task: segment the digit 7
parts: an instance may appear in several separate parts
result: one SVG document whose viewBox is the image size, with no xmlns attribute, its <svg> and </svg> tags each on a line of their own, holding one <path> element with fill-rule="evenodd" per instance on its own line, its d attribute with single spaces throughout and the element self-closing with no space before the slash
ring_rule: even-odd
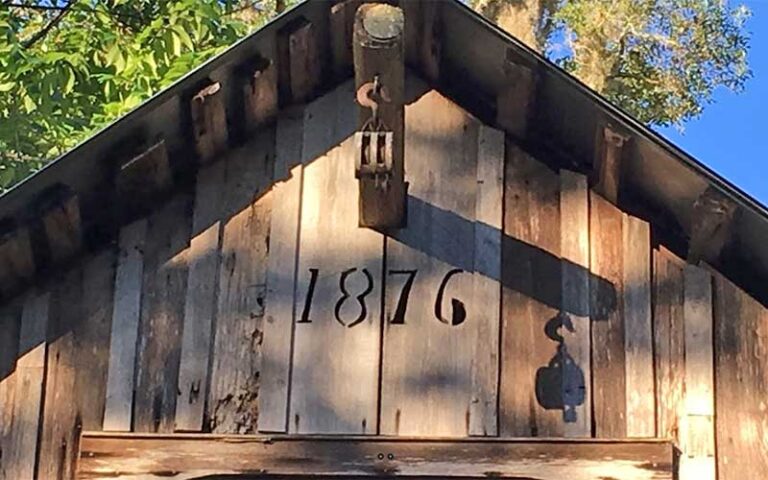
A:
<svg viewBox="0 0 768 480">
<path fill-rule="evenodd" d="M 417 273 L 416 269 L 411 270 L 390 270 L 387 275 L 407 275 L 408 277 L 404 284 L 400 294 L 394 316 L 390 323 L 393 324 L 405 324 L 405 316 L 407 309 L 407 305 L 414 280 Z"/>
</svg>

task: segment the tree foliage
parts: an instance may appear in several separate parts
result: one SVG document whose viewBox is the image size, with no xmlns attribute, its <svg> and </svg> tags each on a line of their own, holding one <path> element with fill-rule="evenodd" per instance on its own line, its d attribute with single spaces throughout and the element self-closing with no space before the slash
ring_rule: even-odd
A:
<svg viewBox="0 0 768 480">
<path fill-rule="evenodd" d="M 731 9 L 726 0 L 473 0 L 474 6 L 534 48 L 548 55 L 589 86 L 623 108 L 644 123 L 660 126 L 679 125 L 699 115 L 712 100 L 715 89 L 721 86 L 737 92 L 742 90 L 750 75 L 747 59 L 749 37 L 745 27 L 750 11 L 741 5 Z"/>
<path fill-rule="evenodd" d="M 146 99 L 263 23 L 287 4 L 282 0 L 259 1 L 231 0 L 11 0 L 0 0 L 0 192 L 21 179 L 50 159 L 58 156 Z"/>
<path fill-rule="evenodd" d="M 61 154 L 134 107 L 298 0 L 0 0 L 0 193 L 48 161 Z M 743 7 L 729 9 L 726 0 L 466 0 L 536 49 L 559 61 L 566 69 L 646 123 L 658 125 L 679 124 L 700 114 L 719 85 L 739 92 L 750 75 L 747 64 L 748 37 L 744 24 L 750 13 Z"/>
</svg>

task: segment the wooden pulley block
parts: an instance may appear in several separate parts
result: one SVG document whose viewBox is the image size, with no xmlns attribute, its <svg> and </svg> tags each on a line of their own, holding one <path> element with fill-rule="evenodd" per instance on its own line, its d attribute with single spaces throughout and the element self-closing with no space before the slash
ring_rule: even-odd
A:
<svg viewBox="0 0 768 480">
<path fill-rule="evenodd" d="M 356 153 L 356 164 L 355 174 L 357 179 L 366 178 L 382 179 L 391 177 L 393 173 L 393 151 L 394 133 L 390 131 L 363 131 L 356 133 L 355 137 Z M 383 183 L 385 186 L 388 182 Z"/>
</svg>

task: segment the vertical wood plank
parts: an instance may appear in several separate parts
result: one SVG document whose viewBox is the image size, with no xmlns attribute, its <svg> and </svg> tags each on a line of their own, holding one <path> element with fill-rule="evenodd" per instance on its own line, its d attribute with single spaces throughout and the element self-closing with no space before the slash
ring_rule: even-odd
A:
<svg viewBox="0 0 768 480">
<path fill-rule="evenodd" d="M 473 301 L 476 306 L 476 318 L 479 324 L 475 331 L 477 338 L 472 340 L 474 364 L 472 370 L 472 394 L 469 413 L 469 434 L 476 436 L 497 435 L 498 430 L 497 405 L 498 395 L 499 353 L 496 347 L 499 341 L 501 298 L 501 256 L 503 229 L 503 195 L 505 138 L 503 132 L 484 126 L 480 126 L 478 137 L 477 170 L 477 198 L 474 229 L 475 243 Z"/>
<path fill-rule="evenodd" d="M 624 214 L 623 227 L 623 300 L 625 332 L 624 340 L 625 356 L 627 437 L 655 437 L 655 407 L 653 361 L 653 344 L 651 318 L 651 267 L 650 226 L 646 221 Z"/>
<path fill-rule="evenodd" d="M 768 371 L 765 367 L 768 362 L 768 313 L 767 309 L 719 274 L 715 274 L 715 376 L 717 440 L 717 471 L 719 480 L 737 480 L 754 477 L 755 473 L 768 471 L 768 422 L 765 414 L 766 406 L 765 393 L 768 389 Z"/>
<path fill-rule="evenodd" d="M 654 365 L 656 380 L 657 436 L 665 438 L 670 438 L 679 442 L 679 421 L 684 411 L 685 381 L 685 333 L 683 312 L 684 296 L 684 288 L 683 269 L 685 262 L 666 249 L 662 247 L 654 251 L 654 268 L 653 272 L 654 282 Z"/>
<path fill-rule="evenodd" d="M 304 161 L 300 239 L 295 312 L 307 311 L 307 322 L 296 323 L 290 403 L 290 431 L 294 433 L 376 433 L 380 331 L 380 310 L 383 237 L 379 233 L 358 227 L 357 197 L 358 190 L 354 175 L 354 142 L 344 134 L 353 130 L 355 124 L 352 88 L 348 83 L 307 106 L 304 121 L 303 154 Z M 309 306 L 310 269 L 317 269 L 318 275 Z M 341 289 L 348 289 L 349 299 L 340 302 Z"/>
<path fill-rule="evenodd" d="M 74 464 L 77 453 L 76 443 L 79 436 L 81 425 L 76 404 L 75 337 L 82 315 L 82 287 L 83 269 L 77 267 L 56 278 L 52 287 L 51 306 L 47 332 L 48 339 L 43 407 L 38 460 L 38 478 L 74 479 Z"/>
<path fill-rule="evenodd" d="M 9 468 L 8 455 L 10 448 L 10 439 L 16 377 L 16 364 L 19 351 L 20 310 L 17 305 L 11 304 L 0 308 L 0 479 L 9 479 L 8 472 Z"/>
<path fill-rule="evenodd" d="M 595 426 L 595 436 L 602 438 L 621 438 L 626 437 L 625 334 L 622 304 L 623 280 L 623 215 L 621 211 L 600 196 L 592 192 L 590 196 L 590 262 L 591 278 L 590 293 L 591 303 L 590 310 L 593 316 L 592 329 L 592 344 L 601 347 L 592 349 L 593 422 Z M 602 289 L 599 285 L 604 281 L 608 287 Z"/>
<path fill-rule="evenodd" d="M 259 396 L 259 411 L 258 430 L 269 432 L 287 432 L 288 398 L 293 340 L 294 302 L 298 236 L 301 202 L 303 109 L 285 111 L 278 118 L 276 135 L 275 184 L 272 190 L 273 206 L 270 222 L 270 238 L 267 265 L 264 335 L 261 392 Z"/>
<path fill-rule="evenodd" d="M 48 321 L 50 294 L 46 293 L 32 293 L 26 298 L 23 306 L 19 340 L 19 355 L 16 365 L 15 394 L 11 414 L 13 422 L 7 446 L 8 450 L 3 452 L 3 465 L 7 479 L 34 480 L 43 394 L 46 354 L 46 332 Z"/>
<path fill-rule="evenodd" d="M 83 269 L 82 308 L 82 317 L 75 330 L 75 378 L 77 405 L 83 429 L 92 431 L 102 429 L 104 417 L 110 350 L 110 332 L 112 319 L 115 278 L 115 263 L 116 257 L 114 249 L 108 249 L 86 259 Z"/>
<path fill-rule="evenodd" d="M 583 384 L 576 378 L 571 377 L 563 389 L 563 395 L 584 396 L 583 404 L 574 407 L 575 418 L 570 418 L 565 422 L 563 434 L 568 437 L 590 437 L 592 420 L 591 411 L 591 330 L 589 308 L 589 193 L 586 176 L 561 169 L 560 173 L 561 187 L 560 202 L 562 273 L 562 310 L 570 318 L 573 330 L 561 329 L 567 351 L 571 361 L 579 368 L 583 376 Z M 563 369 L 564 377 L 573 373 Z M 574 388 L 580 391 L 567 391 Z"/>
<path fill-rule="evenodd" d="M 680 480 L 715 480 L 716 474 L 714 415 L 714 391 L 712 289 L 712 279 L 710 273 L 703 269 L 692 265 L 685 265 L 684 273 L 685 370 L 685 414 L 681 421 L 680 448 L 682 452 L 680 462 Z"/>
<path fill-rule="evenodd" d="M 225 191 L 225 162 L 220 161 L 198 171 L 192 229 L 188 259 L 189 266 L 181 345 L 181 354 L 178 390 L 175 415 L 175 429 L 182 431 L 200 431 L 203 426 L 204 403 L 207 397 L 208 375 L 212 329 L 215 312 L 220 250 L 220 200 Z"/>
<path fill-rule="evenodd" d="M 118 257 L 115 278 L 115 296 L 112 313 L 112 319 L 103 429 L 107 431 L 130 431 L 132 422 L 134 384 L 138 334 L 141 309 L 141 297 L 147 224 L 146 219 L 142 219 L 122 228 L 120 232 Z"/>
<path fill-rule="evenodd" d="M 503 282 L 502 367 L 500 394 L 500 434 L 504 436 L 562 436 L 564 427 L 561 395 L 562 383 L 558 379 L 555 363 L 559 358 L 558 343 L 547 331 L 548 325 L 558 322 L 561 303 L 561 287 L 560 180 L 559 175 L 518 148 L 507 147 L 505 194 L 505 237 Z"/>
<path fill-rule="evenodd" d="M 134 401 L 133 430 L 139 432 L 173 432 L 180 354 L 180 346 L 187 278 L 187 249 L 190 237 L 190 217 L 189 199 L 184 195 L 179 195 L 161 207 L 148 218 L 142 289 L 141 316 L 137 357 L 136 387 Z"/>
<path fill-rule="evenodd" d="M 236 151 L 226 160 L 226 176 L 224 201 L 227 219 L 223 226 L 221 261 L 218 277 L 219 286 L 217 319 L 215 328 L 211 370 L 211 384 L 208 405 L 208 425 L 210 430 L 217 433 L 252 433 L 256 431 L 259 412 L 258 398 L 265 388 L 261 387 L 261 348 L 264 328 L 263 324 L 268 243 L 270 235 L 269 224 L 272 200 L 270 194 L 263 195 L 271 180 L 274 157 L 274 129 L 266 129 L 243 148 Z"/>
<path fill-rule="evenodd" d="M 406 108 L 406 155 L 413 159 L 406 172 L 409 188 L 407 228 L 399 230 L 387 241 L 387 283 L 381 394 L 381 434 L 395 435 L 467 436 L 474 429 L 477 434 L 493 433 L 492 418 L 472 418 L 473 402 L 477 401 L 475 413 L 482 416 L 495 395 L 494 389 L 477 389 L 488 380 L 472 374 L 491 375 L 496 367 L 499 320 L 497 305 L 481 305 L 485 298 L 498 297 L 498 280 L 477 280 L 481 275 L 498 273 L 499 264 L 493 260 L 493 242 L 488 251 L 489 257 L 475 263 L 476 242 L 486 239 L 498 242 L 499 211 L 484 210 L 485 220 L 495 226 L 477 226 L 478 194 L 480 207 L 500 203 L 499 174 L 498 155 L 503 151 L 498 133 L 484 132 L 481 150 L 486 159 L 483 166 L 478 169 L 478 122 L 433 89 Z M 409 271 L 415 272 L 409 295 L 405 297 Z M 478 176 L 490 179 L 478 193 Z M 398 308 L 404 298 L 411 299 L 402 309 Z"/>
</svg>

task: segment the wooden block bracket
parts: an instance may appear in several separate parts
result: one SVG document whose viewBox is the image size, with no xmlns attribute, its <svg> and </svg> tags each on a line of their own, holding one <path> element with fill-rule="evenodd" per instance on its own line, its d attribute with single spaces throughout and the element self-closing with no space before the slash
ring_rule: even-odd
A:
<svg viewBox="0 0 768 480">
<path fill-rule="evenodd" d="M 0 221 L 0 294 L 7 297 L 13 294 L 22 285 L 33 277 L 35 270 L 35 264 L 31 244 L 29 228 L 25 225 L 19 225 L 11 219 Z"/>
<path fill-rule="evenodd" d="M 219 82 L 211 82 L 195 93 L 190 100 L 190 108 L 195 148 L 199 161 L 204 164 L 212 161 L 215 156 L 226 150 L 228 143 L 228 137 L 226 113 L 224 96 Z"/>
<path fill-rule="evenodd" d="M 258 56 L 244 71 L 243 95 L 245 114 L 245 128 L 249 133 L 273 119 L 276 115 L 278 110 L 277 71 L 274 60 Z"/>
<path fill-rule="evenodd" d="M 69 259 L 81 250 L 83 241 L 81 220 L 80 203 L 78 195 L 68 187 L 58 183 L 41 194 L 37 202 L 37 211 L 42 224 L 42 229 L 50 258 L 55 263 L 59 263 Z"/>
<path fill-rule="evenodd" d="M 700 261 L 715 263 L 719 257 L 721 252 L 731 235 L 731 227 L 737 208 L 735 202 L 715 188 L 710 186 L 698 197 L 693 206 L 693 216 L 691 224 L 688 257 L 689 262 L 695 264 Z"/>
<path fill-rule="evenodd" d="M 608 125 L 598 129 L 596 144 L 596 155 L 593 166 L 593 189 L 611 203 L 617 204 L 621 178 L 623 152 L 626 142 L 631 138 Z"/>
</svg>

